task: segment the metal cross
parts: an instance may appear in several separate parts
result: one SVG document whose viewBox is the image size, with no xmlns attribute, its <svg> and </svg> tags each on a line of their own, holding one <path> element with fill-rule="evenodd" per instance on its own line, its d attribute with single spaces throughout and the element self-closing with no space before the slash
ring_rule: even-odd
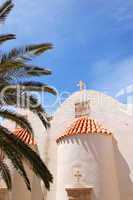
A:
<svg viewBox="0 0 133 200">
<path fill-rule="evenodd" d="M 85 89 L 86 87 L 85 83 L 81 80 L 80 80 L 77 86 L 79 86 L 80 90 L 81 91 Z"/>
</svg>

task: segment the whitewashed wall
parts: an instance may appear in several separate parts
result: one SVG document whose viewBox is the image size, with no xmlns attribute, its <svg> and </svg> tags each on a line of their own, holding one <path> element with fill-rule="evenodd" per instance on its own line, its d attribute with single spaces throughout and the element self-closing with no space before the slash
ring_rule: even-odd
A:
<svg viewBox="0 0 133 200">
<path fill-rule="evenodd" d="M 51 188 L 51 191 L 47 193 L 47 200 L 55 199 L 56 193 L 57 167 L 58 169 L 57 162 L 57 149 L 56 138 L 63 133 L 66 128 L 71 124 L 74 118 L 74 110 L 75 112 L 74 104 L 83 100 L 90 100 L 90 116 L 94 118 L 108 128 L 111 129 L 117 142 L 117 149 L 115 154 L 117 161 L 117 169 L 119 177 L 119 184 L 121 196 L 121 200 L 127 200 L 131 200 L 133 197 L 133 153 L 132 149 L 133 139 L 133 116 L 130 116 L 127 112 L 124 105 L 115 100 L 111 97 L 105 95 L 99 92 L 93 91 L 83 91 L 79 92 L 76 92 L 72 95 L 59 107 L 57 111 L 54 115 L 54 118 L 52 122 L 52 126 L 47 135 L 44 133 L 46 132 L 43 126 L 36 116 L 28 115 L 34 128 L 35 133 L 35 137 L 38 144 L 39 153 L 43 159 L 49 161 L 49 167 L 52 172 L 54 176 L 54 183 Z M 14 126 L 12 125 L 7 123 L 6 126 Z"/>
<path fill-rule="evenodd" d="M 57 184 L 56 199 L 61 200 L 63 199 L 66 200 L 68 199 L 65 188 L 70 187 L 74 187 L 75 183 L 74 176 L 74 168 L 78 168 L 82 176 L 80 183 L 89 187 L 93 187 L 93 196 L 92 200 L 120 200 L 119 186 L 118 183 L 115 159 L 113 145 L 111 136 L 93 135 L 81 135 L 79 136 L 75 136 L 66 138 L 61 141 L 58 145 L 58 163 L 57 180 Z"/>
<path fill-rule="evenodd" d="M 55 199 L 56 189 L 56 176 L 57 168 L 56 164 L 57 162 L 56 153 L 57 149 L 57 145 L 55 141 L 57 137 L 61 135 L 64 131 L 72 122 L 74 118 L 74 113 L 75 109 L 74 104 L 81 101 L 85 100 L 90 100 L 90 116 L 94 118 L 98 121 L 102 123 L 107 128 L 112 130 L 114 136 L 117 141 L 117 153 L 119 150 L 119 155 L 121 155 L 121 160 L 123 160 L 124 166 L 123 172 L 125 172 L 129 183 L 128 186 L 124 181 L 124 177 L 122 177 L 122 173 L 120 173 L 120 176 L 123 181 L 120 185 L 120 188 L 124 188 L 124 195 L 126 196 L 126 200 L 131 200 L 133 197 L 133 191 L 132 187 L 133 183 L 133 153 L 132 149 L 133 137 L 133 116 L 131 116 L 127 113 L 125 105 L 122 104 L 115 100 L 111 97 L 105 95 L 99 92 L 93 91 L 79 91 L 81 92 L 76 92 L 67 99 L 58 109 L 54 116 L 50 133 L 51 146 L 49 151 L 50 165 L 55 177 L 55 184 L 53 187 L 54 189 L 50 192 L 48 200 Z M 118 171 L 120 171 L 120 161 L 118 161 Z M 124 200 L 123 195 L 121 191 L 121 199 Z"/>
</svg>

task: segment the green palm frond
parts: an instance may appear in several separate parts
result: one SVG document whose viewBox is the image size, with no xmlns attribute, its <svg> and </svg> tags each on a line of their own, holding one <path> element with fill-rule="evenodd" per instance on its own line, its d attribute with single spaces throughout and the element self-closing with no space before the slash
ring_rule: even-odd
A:
<svg viewBox="0 0 133 200">
<path fill-rule="evenodd" d="M 18 84 L 23 87 L 22 90 L 29 91 L 35 91 L 42 92 L 46 92 L 50 93 L 54 95 L 57 95 L 57 93 L 55 89 L 47 85 L 40 82 L 31 81 L 25 82 L 27 81 L 20 83 Z"/>
<path fill-rule="evenodd" d="M 27 129 L 29 132 L 29 133 L 33 134 L 33 130 L 30 124 L 25 117 L 21 115 L 10 110 L 4 109 L 0 109 L 0 116 L 6 118 L 10 119 L 11 121 L 15 122 L 20 126 Z"/>
<path fill-rule="evenodd" d="M 40 103 L 38 99 L 39 98 L 37 98 L 33 95 L 28 93 L 27 95 L 30 102 L 31 107 L 29 107 L 30 110 L 34 112 L 34 108 L 36 111 L 36 112 L 40 112 L 45 113 L 46 116 L 47 114 L 45 110 Z M 37 105 L 35 108 L 34 105 Z"/>
<path fill-rule="evenodd" d="M 14 39 L 16 39 L 16 36 L 13 34 L 8 34 L 6 35 L 0 35 L 0 44 L 1 44 L 6 41 Z"/>
<path fill-rule="evenodd" d="M 27 68 L 27 74 L 33 76 L 38 76 L 47 75 L 51 75 L 52 74 L 51 70 L 44 68 L 37 67 L 33 67 L 33 68 L 29 70 Z"/>
<path fill-rule="evenodd" d="M 15 48 L 10 51 L 7 53 L 2 54 L 0 61 L 0 72 L 5 72 L 12 69 L 18 69 L 24 67 L 26 67 L 25 61 L 29 61 L 30 58 L 34 56 L 37 56 L 42 53 L 48 50 L 52 49 L 52 44 L 48 43 L 43 43 L 45 44 L 34 45 L 24 46 L 26 47 Z"/>
<path fill-rule="evenodd" d="M 28 106 L 30 107 L 28 108 L 37 115 L 42 122 L 44 126 L 46 129 L 50 127 L 50 123 L 48 119 L 48 116 L 45 110 L 39 102 L 37 98 L 34 96 L 30 94 L 29 94 L 28 98 L 30 102 L 30 104 L 28 104 L 32 106 Z M 37 105 L 34 109 L 34 106 L 31 105 L 33 105 Z"/>
<path fill-rule="evenodd" d="M 15 88 L 10 87 L 9 83 L 7 83 L 3 81 L 3 84 L 0 84 L 0 93 L 1 91 L 0 103 L 1 107 L 6 105 L 6 106 L 8 105 L 16 107 L 18 100 L 20 105 L 20 98 L 18 98 L 16 86 Z"/>
<path fill-rule="evenodd" d="M 10 70 L 14 69 L 18 69 L 24 67 L 24 64 L 20 61 L 10 60 L 8 60 L 5 62 L 1 61 L 3 62 L 0 61 L 0 73 L 3 72 L 1 73 L 5 73 L 9 71 Z M 4 58 L 5 57 L 1 58 L 4 59 Z"/>
<path fill-rule="evenodd" d="M 13 82 L 16 78 L 19 83 L 19 80 L 23 79 L 23 77 L 27 78 L 25 79 L 34 78 L 34 76 L 38 77 L 46 75 L 50 75 L 52 74 L 51 70 L 50 70 L 46 68 L 42 68 L 40 67 L 27 64 L 24 64 L 20 62 L 16 63 L 12 62 L 14 63 L 9 64 L 5 63 L 7 64 L 0 65 L 0 71 L 1 75 L 3 72 L 3 75 L 1 81 L 1 82 L 6 81 L 8 84 Z"/>
<path fill-rule="evenodd" d="M 53 179 L 52 175 L 51 174 L 46 166 L 43 162 L 38 154 L 29 147 L 29 146 L 19 139 L 12 134 L 11 133 L 9 130 L 1 126 L 0 127 L 0 132 L 4 133 L 5 136 L 8 141 L 9 139 L 9 143 L 10 143 L 16 148 L 18 153 L 27 160 L 30 165 L 30 166 L 35 174 L 42 179 L 44 183 L 46 188 L 49 190 L 50 188 L 50 183 L 52 183 Z M 2 150 L 5 152 L 3 149 Z"/>
<path fill-rule="evenodd" d="M 31 93 L 27 93 L 23 92 L 21 95 L 22 100 L 23 98 L 23 103 L 22 107 L 20 104 L 20 107 L 24 109 L 28 109 L 37 115 L 42 122 L 44 126 L 46 129 L 50 127 L 50 123 L 48 117 L 48 116 L 45 110 L 42 106 L 39 101 L 35 96 L 30 94 Z M 13 93 L 11 93 L 5 94 L 5 96 L 4 100 L 7 105 L 12 105 L 16 107 L 17 107 L 17 96 L 15 92 Z M 22 126 L 21 123 L 20 126 Z"/>
<path fill-rule="evenodd" d="M 11 134 L 9 130 L 8 132 L 8 129 L 4 128 L 5 127 L 0 126 L 0 147 L 2 150 L 10 160 L 11 160 L 12 164 L 17 171 L 22 177 L 23 178 L 28 190 L 32 191 L 31 190 L 30 183 L 25 170 L 24 167 L 23 163 L 22 162 L 22 154 L 20 154 L 20 153 L 17 149 L 13 142 L 11 142 L 10 138 Z"/>
<path fill-rule="evenodd" d="M 8 0 L 4 3 L 2 4 L 4 5 L 0 6 L 0 22 L 3 22 L 1 23 L 5 22 L 5 20 L 8 15 L 14 6 L 13 2 L 11 1 L 13 0 Z"/>
<path fill-rule="evenodd" d="M 12 93 L 9 92 L 5 93 L 3 97 L 1 97 L 0 102 L 1 105 L 7 105 L 5 106 L 9 105 L 7 106 L 13 106 L 17 107 L 17 93 L 13 91 Z"/>
<path fill-rule="evenodd" d="M 43 43 L 41 44 L 37 44 L 26 46 L 24 51 L 27 53 L 29 52 L 30 54 L 38 56 L 39 55 L 43 53 L 48 50 L 52 49 L 53 47 L 54 46 L 50 43 Z"/>
<path fill-rule="evenodd" d="M 50 123 L 48 119 L 45 114 L 41 112 L 37 112 L 37 115 L 43 124 L 46 129 L 50 128 Z"/>
<path fill-rule="evenodd" d="M 39 82 L 31 81 L 27 81 L 21 82 L 21 80 L 26 80 L 23 78 L 30 78 L 35 76 L 50 75 L 51 71 L 48 69 L 32 65 L 28 63 L 32 58 L 41 54 L 53 48 L 52 43 L 44 43 L 40 44 L 35 44 L 11 49 L 9 52 L 1 53 L 0 60 L 0 92 L 3 92 L 3 88 L 4 89 L 10 88 L 2 93 L 1 94 L 1 98 L 3 93 L 3 98 L 4 99 L 0 98 L 0 106 L 1 104 L 0 113 L 1 117 L 9 119 L 15 122 L 20 126 L 27 129 L 29 133 L 33 133 L 32 127 L 25 117 L 12 111 L 13 110 L 4 109 L 5 103 L 9 104 L 12 103 L 13 107 L 18 106 L 17 103 L 18 96 L 17 91 L 17 85 L 20 89 L 20 93 L 19 98 L 23 98 L 25 94 L 27 99 L 22 99 L 26 104 L 21 106 L 21 101 L 18 107 L 29 108 L 32 112 L 36 113 L 46 128 L 49 126 L 49 121 L 46 113 L 41 104 L 38 104 L 38 99 L 31 95 L 31 91 L 39 91 L 48 92 L 55 95 L 58 93 L 52 88 L 45 84 Z M 26 173 L 23 162 L 26 160 L 29 167 L 32 167 L 33 172 L 42 179 L 47 189 L 49 189 L 52 182 L 53 178 L 51 174 L 37 153 L 32 150 L 29 146 L 19 139 L 6 128 L 0 125 L 0 148 L 6 155 L 11 161 L 14 167 L 23 178 L 28 190 L 31 190 L 30 182 Z M 0 172 L 6 184 L 8 189 L 11 189 L 12 185 L 10 171 L 7 164 L 1 161 L 0 166 Z M 7 0 L 0 8 L 0 23 L 5 22 L 6 18 L 12 9 L 14 5 L 12 0 Z M 7 34 L 5 35 L 0 35 L 0 44 L 9 40 L 17 38 L 12 34 Z M 30 104 L 36 104 L 36 107 L 35 107 Z M 31 103 L 27 105 L 27 101 Z"/>
<path fill-rule="evenodd" d="M 2 178 L 6 184 L 8 190 L 11 190 L 12 188 L 12 182 L 11 177 L 10 170 L 7 164 L 7 162 L 6 164 L 4 160 L 0 160 L 0 174 Z"/>
<path fill-rule="evenodd" d="M 33 45 L 28 45 L 24 47 L 15 48 L 10 51 L 8 52 L 10 53 L 5 54 L 7 53 L 3 54 L 3 56 L 1 58 L 1 63 L 7 63 L 5 62 L 13 60 L 16 61 L 20 60 L 24 62 L 26 62 L 24 61 L 35 55 L 37 56 L 42 53 L 48 50 L 52 49 L 52 44 L 48 43 L 43 43 L 45 44 Z"/>
<path fill-rule="evenodd" d="M 20 151 L 30 164 L 34 173 L 42 179 L 44 183 L 46 188 L 49 190 L 50 188 L 50 183 L 52 183 L 53 179 L 52 175 L 51 174 L 46 166 L 41 159 L 39 155 L 35 152 L 27 145 L 23 142 L 19 140 L 13 135 L 11 135 L 12 139 L 11 137 L 11 143 L 13 140 L 16 144 L 17 149 Z"/>
<path fill-rule="evenodd" d="M 1 81 L 0 88 L 0 92 L 7 86 L 9 85 L 7 82 L 3 81 L 2 83 Z"/>
</svg>

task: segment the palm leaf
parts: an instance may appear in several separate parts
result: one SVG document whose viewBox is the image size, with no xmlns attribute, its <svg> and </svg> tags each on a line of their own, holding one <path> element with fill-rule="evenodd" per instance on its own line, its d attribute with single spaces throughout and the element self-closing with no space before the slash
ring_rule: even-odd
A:
<svg viewBox="0 0 133 200">
<path fill-rule="evenodd" d="M 28 91 L 35 91 L 42 92 L 46 92 L 50 93 L 54 95 L 57 95 L 57 93 L 55 89 L 47 85 L 40 82 L 30 81 L 26 82 L 27 81 L 18 84 L 21 86 L 23 86 L 23 88 L 21 89 Z"/>
<path fill-rule="evenodd" d="M 19 61 L 12 60 L 8 60 L 5 62 L 4 63 L 1 59 L 0 64 L 0 73 L 5 73 L 9 71 L 9 70 L 16 69 L 24 67 L 24 65 L 21 61 L 17 60 Z M 4 59 L 4 56 L 1 58 Z"/>
<path fill-rule="evenodd" d="M 26 66 L 25 61 L 29 60 L 32 56 L 37 56 L 42 53 L 50 49 L 52 49 L 52 44 L 48 43 L 43 43 L 45 44 L 34 45 L 30 45 L 25 47 L 17 48 L 12 49 L 9 53 L 6 53 L 2 54 L 0 61 L 0 72 L 5 72 L 9 70 L 10 69 L 16 69 L 24 67 L 27 67 L 27 64 Z"/>
<path fill-rule="evenodd" d="M 10 170 L 8 166 L 4 161 L 5 160 L 0 160 L 0 173 L 2 178 L 5 182 L 8 189 L 11 190 L 12 186 L 12 182 L 11 177 Z"/>
<path fill-rule="evenodd" d="M 13 105 L 17 105 L 19 103 L 19 104 L 21 103 L 20 100 L 21 99 L 18 99 L 17 91 L 16 88 L 12 87 L 14 88 L 10 87 L 9 83 L 7 83 L 3 81 L 2 80 L 3 84 L 0 84 L 0 90 L 1 94 L 0 99 L 0 103 L 2 106 Z M 19 102 L 18 101 L 19 100 Z"/>
<path fill-rule="evenodd" d="M 9 40 L 16 39 L 15 35 L 13 34 L 9 34 L 5 35 L 0 35 L 0 44 L 4 42 Z"/>
<path fill-rule="evenodd" d="M 1 126 L 0 128 L 0 132 L 3 132 L 5 135 L 6 139 L 8 139 L 11 144 L 16 148 L 18 153 L 26 159 L 32 168 L 32 169 L 36 175 L 40 177 L 43 181 L 45 185 L 45 186 L 49 191 L 50 187 L 50 183 L 52 183 L 53 179 L 53 178 L 47 167 L 45 165 L 38 154 L 32 150 L 29 146 L 19 139 L 12 134 L 11 133 L 9 130 Z M 2 150 L 4 151 L 3 148 Z"/>
<path fill-rule="evenodd" d="M 20 83 L 21 74 L 19 74 L 19 70 L 24 69 L 23 77 L 30 76 L 35 76 L 48 75 L 52 73 L 49 70 L 40 68 L 41 67 L 36 67 L 31 65 L 27 65 L 26 62 L 30 61 L 33 56 L 37 56 L 48 50 L 53 48 L 52 44 L 48 43 L 44 43 L 42 44 L 29 45 L 22 47 L 18 48 L 14 48 L 10 51 L 1 55 L 0 58 L 0 75 L 1 73 L 0 82 L 1 82 L 0 91 L 7 86 L 15 86 L 15 83 L 11 77 L 11 73 L 18 78 Z M 25 182 L 28 189 L 31 190 L 30 183 L 25 170 L 23 163 L 23 158 L 26 159 L 36 175 L 40 177 L 43 181 L 47 189 L 50 189 L 50 184 L 53 179 L 51 174 L 37 153 L 36 153 L 27 145 L 19 139 L 14 136 L 9 130 L 1 126 L 0 127 L 0 148 L 7 156 L 11 161 L 13 165 L 18 172 L 23 178 Z M 14 121 L 22 127 L 27 128 L 30 133 L 32 133 L 32 129 L 30 125 L 25 118 L 17 114 L 1 108 L 0 112 L 0 116 L 8 118 Z M 47 85 L 35 82 L 31 85 L 32 82 L 24 82 L 19 85 L 26 88 L 24 89 L 26 90 L 20 92 L 31 91 L 40 91 L 39 88 L 43 87 L 44 91 L 56 94 L 55 90 Z M 12 0 L 7 0 L 0 8 L 0 22 L 5 22 L 5 19 L 12 9 L 14 5 Z M 10 172 L 7 166 L 2 163 L 0 167 L 1 174 L 6 183 L 8 188 L 11 189 L 11 181 Z M 16 89 L 11 89 L 3 95 L 7 102 L 13 102 L 13 106 L 17 100 L 17 96 Z M 31 110 L 37 113 L 39 117 L 45 125 L 47 117 L 46 114 L 40 104 L 36 108 L 29 107 Z M 0 44 L 8 40 L 15 39 L 15 35 L 11 34 L 5 35 L 0 35 Z M 35 103 L 35 99 L 31 98 L 30 101 Z M 3 102 L 1 100 L 1 106 L 3 106 Z"/>
<path fill-rule="evenodd" d="M 32 76 L 36 76 L 47 75 L 51 75 L 52 74 L 51 70 L 45 68 L 35 67 L 33 68 L 28 70 L 27 68 L 27 74 Z"/>
<path fill-rule="evenodd" d="M 6 83 L 8 82 L 2 81 L 0 85 L 0 92 L 7 86 L 10 84 Z"/>
<path fill-rule="evenodd" d="M 39 100 L 34 96 L 28 93 L 23 92 L 22 94 L 21 92 L 21 98 L 23 99 L 23 103 L 22 107 L 20 104 L 20 107 L 24 109 L 28 109 L 35 113 L 39 118 L 42 122 L 44 126 L 46 129 L 50 127 L 50 123 L 48 117 L 48 116 L 45 110 L 39 102 Z M 4 98 L 4 102 L 9 105 L 13 105 L 13 106 L 17 107 L 17 96 L 15 92 L 13 93 L 9 93 L 5 94 Z M 21 124 L 20 126 L 22 126 Z M 38 106 L 35 106 L 36 105 Z"/>
<path fill-rule="evenodd" d="M 0 127 L 0 147 L 7 156 L 11 161 L 13 165 L 17 171 L 23 178 L 28 190 L 31 190 L 30 183 L 25 170 L 22 162 L 22 156 L 15 146 L 9 139 L 11 133 L 9 132 L 11 131 L 7 131 L 9 130 L 1 126 Z"/>
<path fill-rule="evenodd" d="M 6 109 L 0 109 L 0 116 L 6 118 L 10 119 L 11 121 L 15 122 L 20 126 L 27 129 L 29 132 L 29 133 L 33 134 L 33 130 L 30 124 L 25 117 L 19 114 L 12 111 L 10 111 Z"/>
<path fill-rule="evenodd" d="M 45 114 L 41 112 L 37 112 L 37 114 L 39 118 L 42 122 L 44 126 L 46 129 L 50 128 L 50 123 L 48 119 Z"/>
<path fill-rule="evenodd" d="M 38 44 L 26 46 L 25 51 L 26 52 L 28 52 L 34 55 L 39 55 L 48 50 L 52 49 L 53 47 L 54 46 L 50 43 L 41 43 L 43 44 Z"/>
<path fill-rule="evenodd" d="M 14 3 L 13 5 L 12 0 L 8 0 L 4 3 L 3 4 L 0 8 L 0 22 L 4 22 L 7 16 L 10 12 L 14 6 Z"/>
<path fill-rule="evenodd" d="M 36 55 L 36 56 L 48 50 L 52 49 L 52 44 L 48 43 L 43 43 L 45 44 L 32 45 L 28 45 L 24 47 L 16 48 L 13 49 L 6 54 L 6 53 L 2 55 L 1 62 L 1 64 L 11 60 L 16 61 L 18 61 L 18 59 L 24 62 L 24 61 L 28 59 L 34 55 Z"/>
<path fill-rule="evenodd" d="M 17 66 L 16 68 L 16 64 L 12 63 L 14 64 L 12 66 L 8 65 L 4 66 L 4 64 L 2 68 L 0 66 L 0 70 L 1 74 L 3 73 L 2 79 L 4 79 L 0 82 L 4 81 L 8 81 L 6 82 L 10 83 L 16 79 L 17 77 L 17 80 L 22 80 L 20 79 L 24 77 L 27 78 L 35 76 L 39 76 L 50 75 L 52 74 L 51 70 L 47 69 L 48 68 L 43 68 L 32 65 L 20 63 L 20 67 L 17 62 Z M 8 67 L 6 68 L 5 68 L 6 66 Z"/>
<path fill-rule="evenodd" d="M 29 101 L 31 106 L 29 106 L 29 109 L 37 115 L 42 122 L 44 126 L 46 129 L 50 127 L 50 122 L 49 124 L 48 116 L 45 110 L 39 102 L 37 98 L 34 96 L 30 94 L 27 95 L 29 95 L 28 98 Z M 31 105 L 33 105 L 38 105 L 35 107 Z"/>
<path fill-rule="evenodd" d="M 11 138 L 11 142 L 15 142 L 17 149 L 20 151 L 30 164 L 34 173 L 42 179 L 44 183 L 46 188 L 49 190 L 50 188 L 50 183 L 52 183 L 53 179 L 53 178 L 47 167 L 46 167 L 38 154 L 33 151 L 30 147 L 23 142 L 17 139 L 14 135 L 9 135 L 13 138 Z"/>
<path fill-rule="evenodd" d="M 0 103 L 3 107 L 5 105 L 8 106 L 6 105 L 11 106 L 15 106 L 16 108 L 17 104 L 17 93 L 14 91 L 13 90 L 10 94 L 9 90 L 8 92 L 3 93 L 5 94 L 0 98 Z M 20 101 L 19 102 L 20 104 Z"/>
</svg>

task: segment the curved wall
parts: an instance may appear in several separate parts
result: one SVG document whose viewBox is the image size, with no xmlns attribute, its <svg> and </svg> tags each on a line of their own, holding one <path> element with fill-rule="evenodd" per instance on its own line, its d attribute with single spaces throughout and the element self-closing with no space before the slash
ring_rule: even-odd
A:
<svg viewBox="0 0 133 200">
<path fill-rule="evenodd" d="M 70 186 L 74 186 L 75 182 L 74 173 L 73 175 L 75 169 L 78 168 L 82 174 L 81 183 L 85 185 L 93 187 L 93 200 L 120 200 L 119 193 L 119 189 L 115 164 L 113 145 L 111 136 L 85 135 L 81 135 L 77 136 L 64 138 L 58 145 L 57 160 L 58 167 L 57 176 L 57 186 L 56 199 L 61 200 L 63 199 L 66 200 L 68 199 L 65 189 Z"/>
</svg>

